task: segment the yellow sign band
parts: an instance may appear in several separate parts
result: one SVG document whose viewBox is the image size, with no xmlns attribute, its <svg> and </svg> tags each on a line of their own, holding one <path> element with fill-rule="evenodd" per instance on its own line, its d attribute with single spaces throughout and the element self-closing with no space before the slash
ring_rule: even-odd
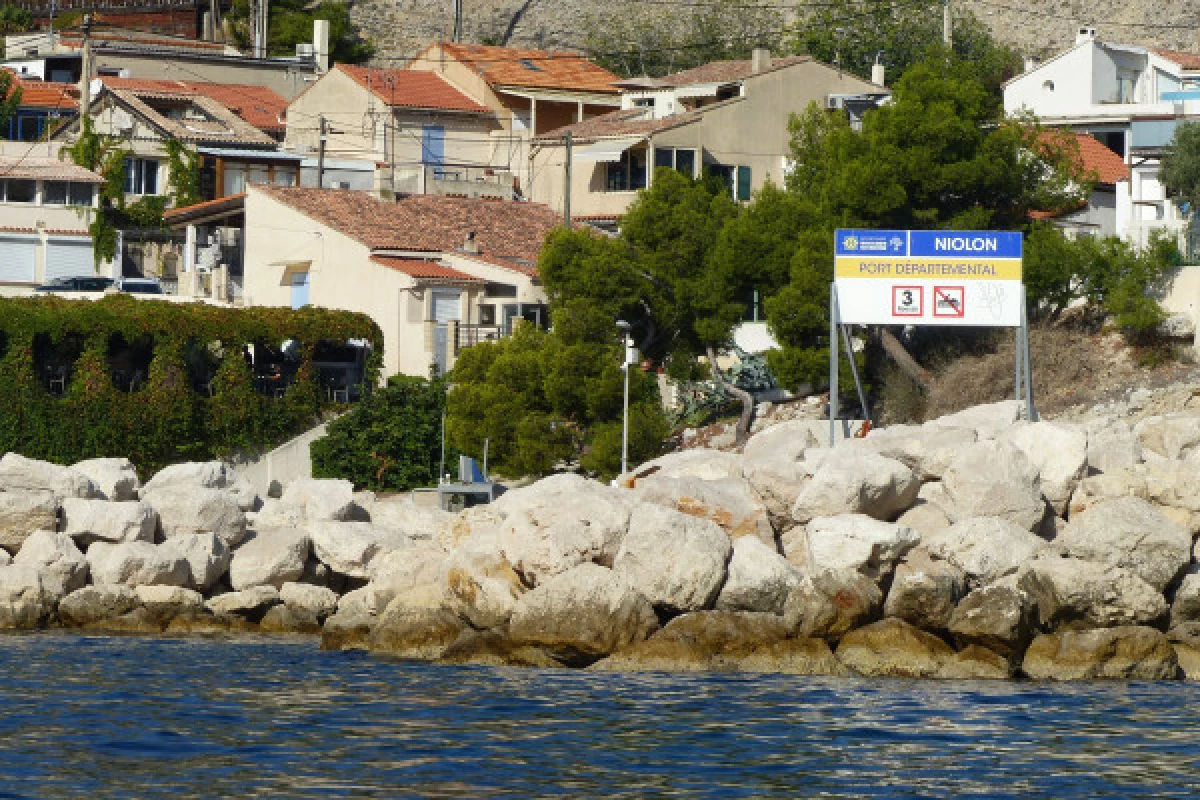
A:
<svg viewBox="0 0 1200 800">
<path fill-rule="evenodd" d="M 1020 281 L 1022 277 L 1022 261 L 1018 259 L 987 258 L 971 259 L 948 257 L 929 258 L 847 257 L 835 258 L 835 275 L 839 278 L 902 280 L 1007 280 Z"/>
</svg>

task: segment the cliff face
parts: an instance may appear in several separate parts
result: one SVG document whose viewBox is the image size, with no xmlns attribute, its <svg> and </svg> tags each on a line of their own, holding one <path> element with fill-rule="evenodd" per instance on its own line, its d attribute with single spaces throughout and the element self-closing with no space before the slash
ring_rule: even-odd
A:
<svg viewBox="0 0 1200 800">
<path fill-rule="evenodd" d="M 1076 29 L 1083 25 L 1097 28 L 1099 38 L 1116 42 L 1155 45 L 1172 49 L 1200 51 L 1200 29 L 1195 26 L 1192 0 L 1057 0 L 956 0 L 957 6 L 968 9 L 990 26 L 999 40 L 1013 44 L 1024 55 L 1045 57 L 1061 51 L 1073 42 Z M 673 9 L 669 0 L 643 6 L 623 0 L 463 0 L 464 40 L 526 46 L 583 48 L 589 24 L 603 26 L 606 19 L 618 24 L 634 14 L 650 23 L 673 19 L 677 13 L 694 11 L 688 0 L 678 0 L 679 9 Z M 397 64 L 434 39 L 450 36 L 453 30 L 453 2 L 445 0 L 360 0 L 352 7 L 352 18 L 364 36 L 377 44 L 380 64 Z M 783 3 L 766 3 L 780 9 Z"/>
</svg>

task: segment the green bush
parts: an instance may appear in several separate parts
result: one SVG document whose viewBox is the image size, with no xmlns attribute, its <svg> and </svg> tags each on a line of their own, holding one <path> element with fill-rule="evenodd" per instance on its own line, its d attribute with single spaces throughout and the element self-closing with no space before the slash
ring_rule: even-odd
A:
<svg viewBox="0 0 1200 800">
<path fill-rule="evenodd" d="M 373 490 L 407 491 L 415 488 L 437 485 L 442 457 L 441 426 L 445 405 L 446 385 L 443 379 L 428 380 L 405 376 L 393 376 L 387 387 L 374 393 L 345 415 L 329 424 L 327 436 L 312 443 L 310 449 L 315 477 L 349 479 L 358 487 Z M 446 465 L 457 462 L 458 452 L 452 448 L 445 452 Z"/>
</svg>

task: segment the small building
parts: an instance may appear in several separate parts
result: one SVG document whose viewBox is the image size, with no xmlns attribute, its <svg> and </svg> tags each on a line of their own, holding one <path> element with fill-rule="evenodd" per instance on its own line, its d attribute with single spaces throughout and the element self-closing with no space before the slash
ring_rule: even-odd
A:
<svg viewBox="0 0 1200 800">
<path fill-rule="evenodd" d="M 393 201 L 354 191 L 266 186 L 250 186 L 244 199 L 244 304 L 299 307 L 308 305 L 369 313 L 385 334 L 385 374 L 427 375 L 432 364 L 447 371 L 460 350 L 476 343 L 509 335 L 519 319 L 541 327 L 547 325 L 546 298 L 537 275 L 536 260 L 547 233 L 562 222 L 560 216 L 537 204 L 432 195 L 402 196 Z M 171 214 L 173 221 L 188 209 Z"/>
<path fill-rule="evenodd" d="M 44 139 L 68 118 L 74 115 L 78 108 L 78 88 L 71 84 L 47 82 L 25 78 L 14 74 L 13 87 L 21 90 L 20 103 L 14 114 L 7 120 L 3 138 L 12 141 L 36 142 Z"/>
<path fill-rule="evenodd" d="M 62 278 L 94 276 L 98 274 L 93 252 L 93 241 L 88 229 L 97 204 L 97 186 L 103 181 L 98 175 L 81 167 L 51 158 L 20 155 L 0 155 L 0 294 L 26 293 L 33 287 Z"/>
<path fill-rule="evenodd" d="M 494 111 L 460 91 L 436 73 L 398 69 L 382 69 L 338 64 L 294 100 L 287 109 L 287 148 L 310 157 L 318 151 L 323 124 L 325 131 L 325 158 L 329 164 L 346 160 L 366 162 L 374 169 L 378 163 L 378 178 L 371 187 L 399 192 L 482 196 L 513 199 L 513 172 L 497 167 L 499 140 L 492 135 L 501 129 Z M 323 185 L 336 187 L 341 181 L 335 172 L 323 177 Z"/>
<path fill-rule="evenodd" d="M 853 123 L 891 94 L 884 88 L 804 56 L 772 59 L 766 50 L 756 50 L 753 59 L 715 62 L 659 79 L 622 81 L 621 109 L 536 136 L 531 157 L 534 177 L 530 198 L 560 211 L 565 205 L 567 135 L 571 137 L 571 212 L 578 217 L 611 225 L 635 199 L 637 191 L 651 185 L 654 168 L 670 167 L 696 179 L 711 173 L 725 180 L 734 199 L 745 201 L 768 181 L 781 184 L 788 168 L 790 151 L 789 117 L 815 102 L 834 113 L 847 113 Z"/>
<path fill-rule="evenodd" d="M 1130 196 L 1129 190 L 1131 170 L 1122 158 L 1090 134 L 1061 131 L 1048 131 L 1043 135 L 1051 140 L 1057 135 L 1068 135 L 1078 150 L 1079 166 L 1084 175 L 1094 182 L 1091 194 L 1084 206 L 1061 213 L 1036 212 L 1031 216 L 1049 221 L 1071 236 L 1089 236 L 1104 237 L 1117 235 L 1117 219 L 1128 215 Z"/>
</svg>

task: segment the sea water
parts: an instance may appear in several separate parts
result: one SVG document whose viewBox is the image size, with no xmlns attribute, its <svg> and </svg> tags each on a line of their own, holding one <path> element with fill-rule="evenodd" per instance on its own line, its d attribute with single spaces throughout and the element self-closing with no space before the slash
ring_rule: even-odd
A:
<svg viewBox="0 0 1200 800">
<path fill-rule="evenodd" d="M 377 660 L 358 653 L 322 653 L 311 638 L 164 639 L 43 633 L 0 637 L 0 798 L 342 798 L 969 797 L 1120 798 L 1200 796 L 1200 686 L 1184 683 L 1088 683 L 1056 684 L 835 679 L 743 674 L 613 674 L 582 671 L 445 667 Z"/>
</svg>

